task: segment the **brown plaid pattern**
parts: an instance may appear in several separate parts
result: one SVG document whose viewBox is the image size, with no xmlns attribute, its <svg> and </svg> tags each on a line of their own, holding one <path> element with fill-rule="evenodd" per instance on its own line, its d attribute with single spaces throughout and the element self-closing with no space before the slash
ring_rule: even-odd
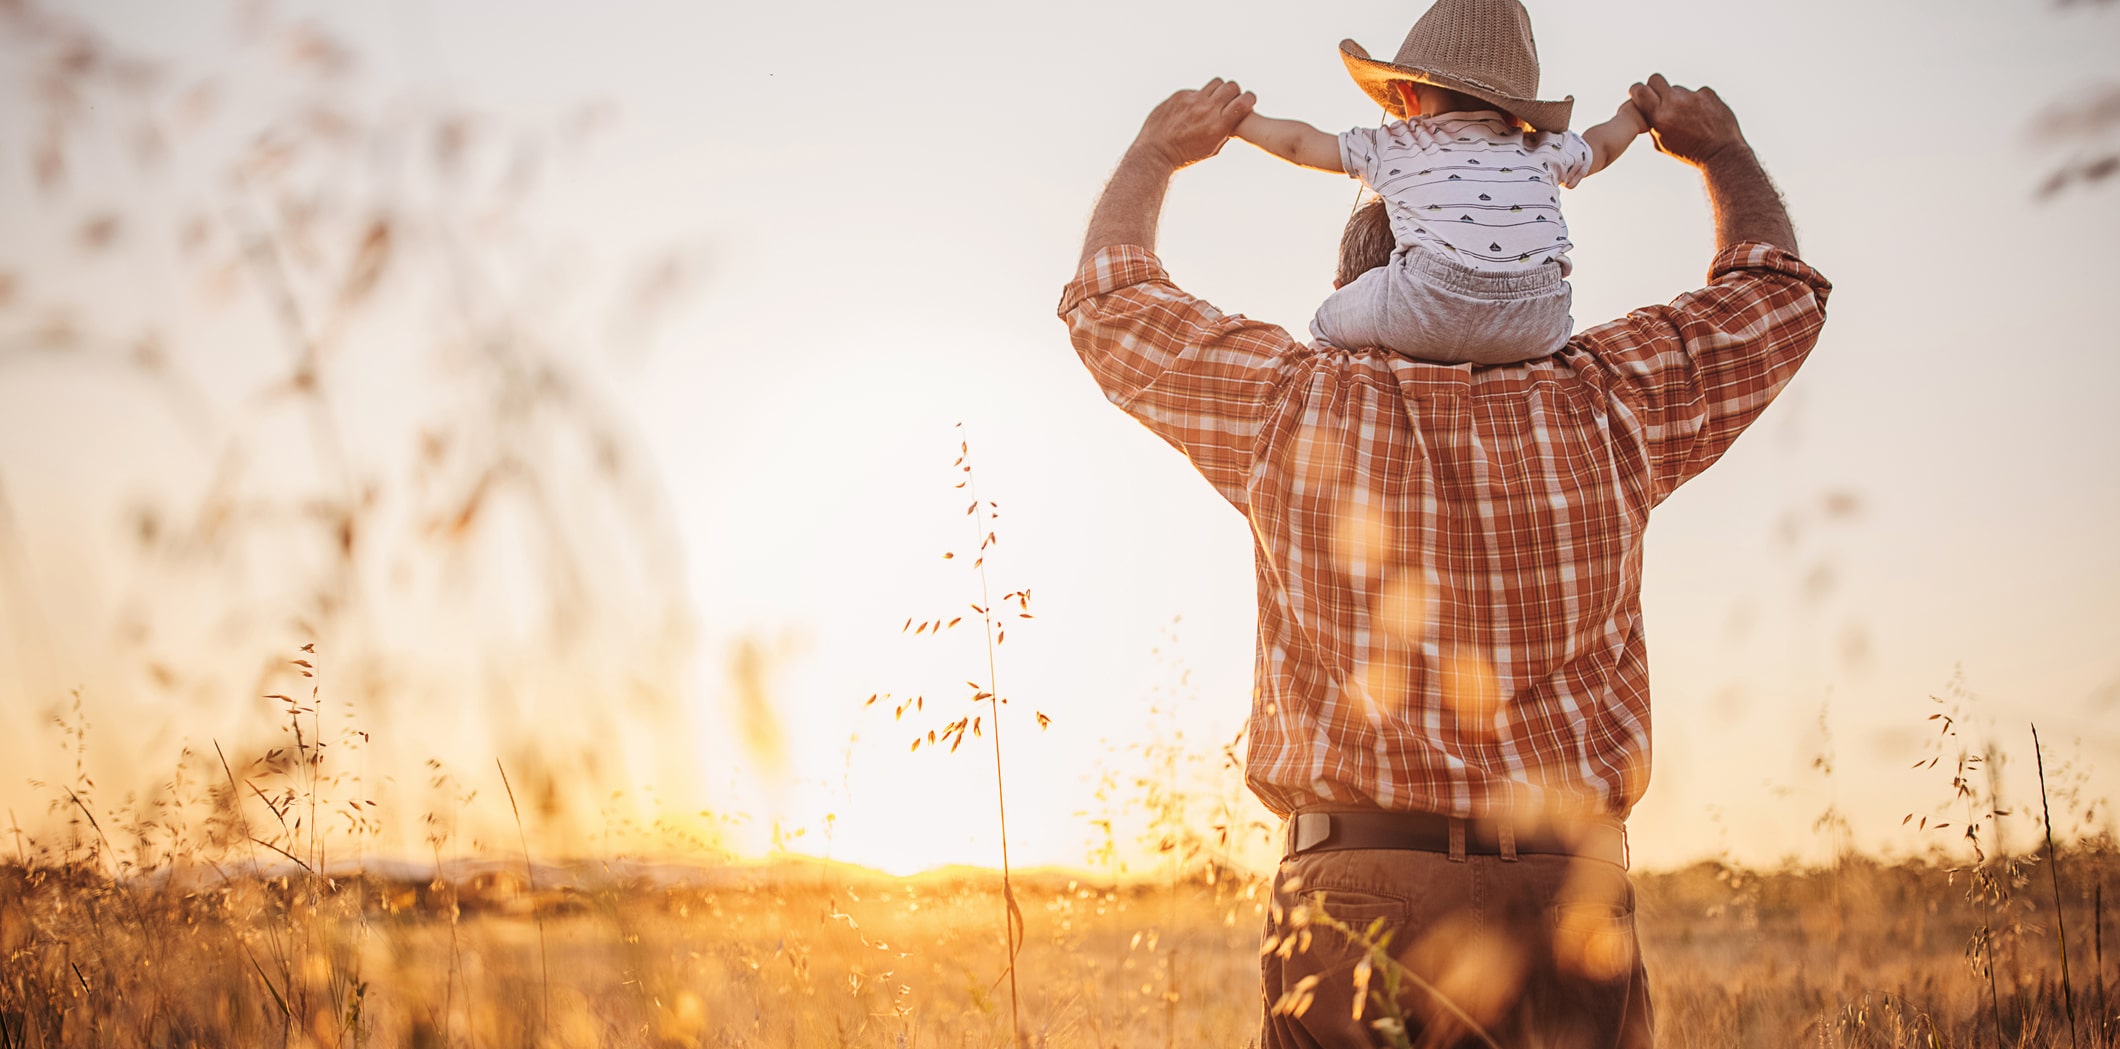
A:
<svg viewBox="0 0 2120 1049">
<path fill-rule="evenodd" d="M 1183 453 L 1253 527 L 1260 607 L 1247 779 L 1265 803 L 1280 816 L 1304 807 L 1370 807 L 1483 817 L 1517 812 L 1627 814 L 1643 792 L 1650 767 L 1650 711 L 1640 600 L 1643 536 L 1650 509 L 1721 455 L 1789 381 L 1819 336 L 1830 283 L 1791 253 L 1748 242 L 1719 253 L 1705 288 L 1576 335 L 1559 355 L 1523 365 L 1476 369 L 1298 342 L 1283 329 L 1223 312 L 1179 290 L 1147 249 L 1121 246 L 1097 252 L 1065 290 L 1059 309 L 1079 354 L 1109 398 Z"/>
</svg>

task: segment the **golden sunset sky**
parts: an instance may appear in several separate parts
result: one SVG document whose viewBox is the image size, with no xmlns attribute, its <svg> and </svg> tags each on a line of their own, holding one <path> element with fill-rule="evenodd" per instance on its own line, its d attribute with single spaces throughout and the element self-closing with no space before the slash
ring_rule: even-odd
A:
<svg viewBox="0 0 2120 1049">
<path fill-rule="evenodd" d="M 1083 864 L 1103 774 L 1122 809 L 1151 765 L 1139 748 L 1174 731 L 1210 766 L 1249 708 L 1254 594 L 1247 527 L 1176 454 L 1101 398 L 1052 315 L 1095 194 L 1151 105 L 1217 75 L 1258 92 L 1261 110 L 1335 129 L 1378 120 L 1336 57 L 1343 36 L 1389 55 L 1421 7 L 1405 3 L 765 4 L 492 2 L 239 5 L 92 0 L 65 9 L 115 43 L 167 65 L 156 120 L 196 126 L 152 172 L 126 160 L 127 113 L 89 105 L 62 185 L 40 188 L 33 159 L 46 132 L 32 47 L 0 47 L 0 343 L 0 806 L 28 830 L 73 770 L 49 719 L 79 688 L 106 803 L 175 769 L 180 748 L 269 741 L 278 661 L 317 640 L 331 689 L 376 696 L 364 774 L 396 785 L 403 827 L 433 798 L 420 762 L 437 755 L 504 820 L 493 764 L 561 745 L 651 812 L 696 814 L 746 857 L 788 845 L 898 871 L 997 859 L 989 751 L 908 753 L 935 713 L 898 723 L 869 694 L 918 695 L 953 718 L 986 656 L 964 627 L 936 642 L 901 635 L 902 622 L 962 614 L 979 596 L 953 463 L 964 423 L 982 496 L 1001 504 L 993 594 L 1030 587 L 1035 621 L 1015 621 L 1000 655 L 1015 862 Z M 1781 401 L 1722 462 L 1658 510 L 1644 596 L 1651 640 L 1657 768 L 1632 832 L 1638 863 L 1821 854 L 1817 815 L 1837 804 L 1864 849 L 1907 852 L 1925 841 L 1899 823 L 1949 801 L 1948 773 L 1922 769 L 1944 696 L 2008 754 L 2006 790 L 2026 796 L 2032 721 L 2092 798 L 2120 794 L 2120 429 L 2114 426 L 2120 178 L 2039 195 L 2051 173 L 2120 146 L 2120 126 L 2060 141 L 2034 135 L 2040 117 L 2120 82 L 2120 3 L 1905 1 L 1531 3 L 1546 96 L 1575 95 L 1577 127 L 1602 119 L 1649 72 L 1719 89 L 1788 199 L 1807 258 L 1837 284 L 1822 344 Z M 270 536 L 175 568 L 140 551 L 141 506 L 194 506 L 242 446 L 241 488 L 263 505 L 335 483 L 300 409 L 263 393 L 286 358 L 268 288 L 240 264 L 249 196 L 220 173 L 286 105 L 263 91 L 319 92 L 380 130 L 459 107 L 490 128 L 599 128 L 546 165 L 520 212 L 529 236 L 476 249 L 524 339 L 562 345 L 639 471 L 623 498 L 559 490 L 434 542 L 416 495 L 392 511 L 404 556 L 378 559 L 358 616 L 306 636 L 274 579 L 312 555 Z M 1221 307 L 1301 329 L 1328 288 L 1333 247 L 1356 187 L 1235 143 L 1175 180 L 1159 247 L 1177 282 Z M 1576 239 L 1575 320 L 1586 327 L 1697 285 L 1713 236 L 1696 175 L 1643 143 L 1563 200 Z M 350 476 L 394 477 L 381 505 L 424 482 L 397 469 L 467 381 L 418 348 L 448 338 L 451 267 L 383 274 L 375 317 L 347 329 L 324 364 L 340 426 L 379 438 L 348 450 Z M 127 346 L 152 327 L 193 399 L 32 345 L 64 302 L 72 325 Z M 470 217 L 488 197 L 397 174 L 388 151 L 350 151 L 346 170 L 310 176 L 337 194 Z M 688 292 L 659 324 L 634 331 L 623 306 L 634 260 L 675 246 Z M 327 82 L 272 71 L 306 31 L 343 40 L 352 65 Z M 532 553 L 540 513 L 556 514 L 579 557 L 569 584 Z M 210 226 L 197 259 L 170 247 L 194 211 Z M 124 219 L 107 249 L 84 248 L 84 218 Z M 450 259 L 449 237 L 411 222 L 398 236 Z M 219 83 L 211 115 L 189 114 L 190 87 Z M 596 847 L 592 814 L 573 821 L 569 848 Z"/>
</svg>

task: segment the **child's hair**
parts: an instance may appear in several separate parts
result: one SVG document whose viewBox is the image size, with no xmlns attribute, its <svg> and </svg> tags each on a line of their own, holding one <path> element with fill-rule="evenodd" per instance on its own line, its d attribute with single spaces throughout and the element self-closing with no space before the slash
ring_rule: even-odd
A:
<svg viewBox="0 0 2120 1049">
<path fill-rule="evenodd" d="M 1342 287 L 1369 271 L 1387 264 L 1395 246 L 1395 235 L 1391 228 L 1384 197 L 1370 195 L 1351 215 L 1343 231 L 1334 285 L 1335 289 Z"/>
<path fill-rule="evenodd" d="M 1530 126 L 1515 114 L 1495 104 L 1462 92 L 1430 84 L 1421 84 L 1412 80 L 1394 80 L 1394 84 L 1408 113 L 1420 112 L 1432 116 L 1442 113 L 1473 111 L 1498 111 L 1511 123 L 1530 131 Z M 1418 98 L 1418 91 L 1424 87 L 1434 93 L 1439 105 L 1435 113 L 1427 113 Z"/>
</svg>

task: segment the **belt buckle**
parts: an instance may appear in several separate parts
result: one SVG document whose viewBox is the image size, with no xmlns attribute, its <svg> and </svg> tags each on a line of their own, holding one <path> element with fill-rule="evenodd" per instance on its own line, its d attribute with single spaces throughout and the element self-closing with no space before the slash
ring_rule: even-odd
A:
<svg viewBox="0 0 2120 1049">
<path fill-rule="evenodd" d="M 1299 854 L 1324 843 L 1331 838 L 1331 814 L 1320 812 L 1304 812 L 1291 816 L 1289 834 L 1290 855 Z"/>
</svg>

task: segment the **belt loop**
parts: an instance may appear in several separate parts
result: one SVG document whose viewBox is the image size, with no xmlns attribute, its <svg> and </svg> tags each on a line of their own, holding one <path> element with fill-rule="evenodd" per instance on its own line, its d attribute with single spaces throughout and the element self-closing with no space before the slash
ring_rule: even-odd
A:
<svg viewBox="0 0 2120 1049">
<path fill-rule="evenodd" d="M 1289 839 L 1287 846 L 1289 856 L 1300 854 L 1329 841 L 1332 831 L 1332 815 L 1320 812 L 1302 812 L 1291 817 L 1289 825 Z"/>
<path fill-rule="evenodd" d="M 1448 857 L 1451 862 L 1467 862 L 1467 822 L 1463 819 L 1453 816 L 1448 818 L 1448 838 L 1449 852 Z"/>
<path fill-rule="evenodd" d="M 1505 815 L 1496 821 L 1498 840 L 1499 858 L 1504 862 L 1518 862 L 1518 856 L 1514 821 Z"/>
</svg>

